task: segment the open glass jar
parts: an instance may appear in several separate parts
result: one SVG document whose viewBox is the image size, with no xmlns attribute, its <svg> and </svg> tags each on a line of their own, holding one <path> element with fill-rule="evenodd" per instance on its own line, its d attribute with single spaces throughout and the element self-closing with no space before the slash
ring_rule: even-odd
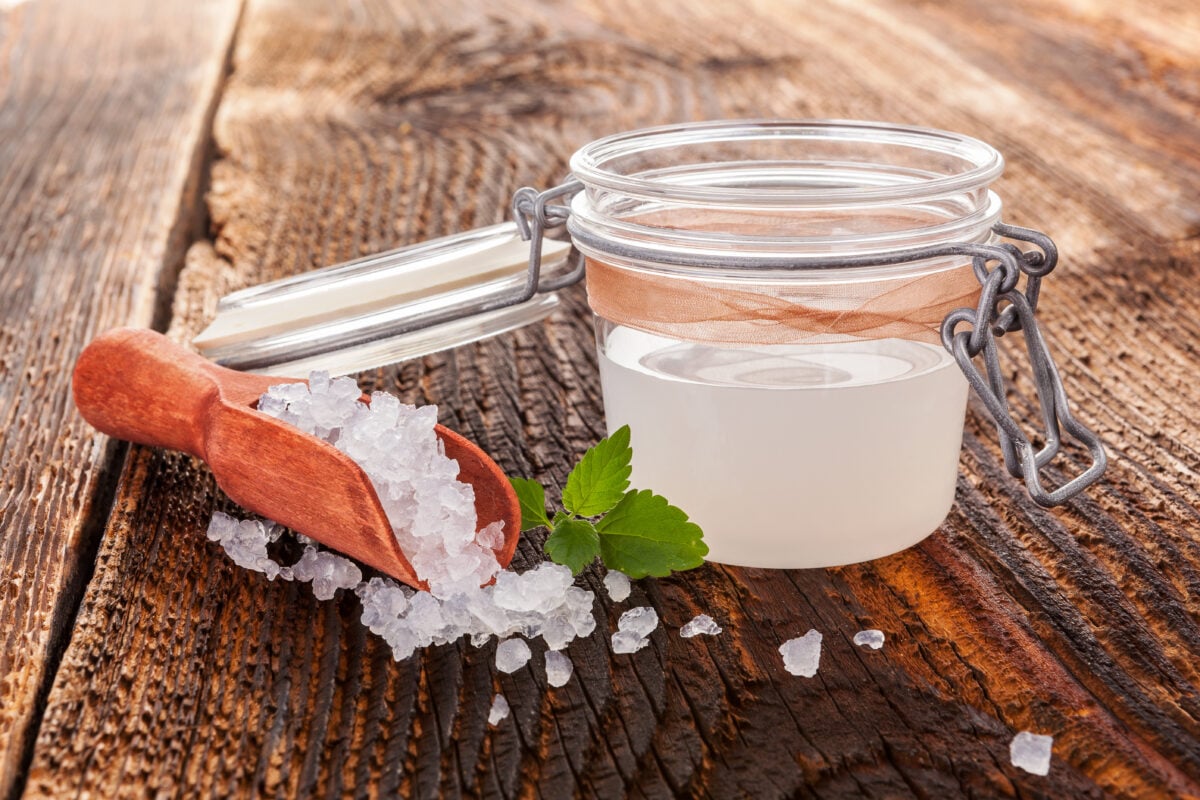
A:
<svg viewBox="0 0 1200 800">
<path fill-rule="evenodd" d="M 586 257 L 608 428 L 631 425 L 634 486 L 652 487 L 682 508 L 704 529 L 712 561 L 751 566 L 819 567 L 857 562 L 896 552 L 926 537 L 941 523 L 953 503 L 968 384 L 939 339 L 942 320 L 954 307 L 975 306 L 980 290 L 968 257 L 945 256 L 895 265 L 822 268 L 833 260 L 951 242 L 991 242 L 1002 204 L 988 186 L 1003 170 L 1001 154 L 980 141 L 940 132 L 871 124 L 768 122 L 694 125 L 623 134 L 593 142 L 576 153 L 570 167 L 585 189 L 574 197 L 569 225 L 573 240 Z"/>
<path fill-rule="evenodd" d="M 871 559 L 898 551 L 933 533 L 953 504 L 968 387 L 975 389 L 997 425 L 1007 467 L 1042 505 L 1060 504 L 1099 478 L 1106 464 L 1101 442 L 1071 416 L 1060 379 L 1034 319 L 1041 279 L 1056 265 L 1056 249 L 1045 235 L 1000 223 L 1001 201 L 989 187 L 1004 168 L 997 150 L 973 138 L 931 129 L 861 122 L 735 121 L 688 124 L 630 132 L 596 140 L 573 154 L 571 180 L 545 192 L 521 188 L 514 197 L 514 223 L 468 232 L 229 296 L 209 332 L 210 356 L 230 365 L 288 375 L 317 367 L 343 373 L 463 343 L 542 318 L 554 308 L 555 292 L 585 276 L 593 313 L 608 429 L 631 425 L 634 485 L 665 495 L 703 527 L 711 561 L 762 567 L 823 567 Z M 1042 416 L 1040 450 L 1009 415 L 995 337 L 1017 330 L 1025 337 Z M 1039 473 L 1059 450 L 1062 430 L 1086 446 L 1093 461 L 1083 473 L 1051 490 L 1043 489 Z M 567 259 L 565 244 L 542 240 L 546 231 L 564 224 L 580 260 Z M 331 302 L 313 303 L 329 283 L 341 289 Z M 521 239 L 530 240 L 527 265 L 516 258 Z M 1033 243 L 1025 250 L 1000 238 Z"/>
</svg>

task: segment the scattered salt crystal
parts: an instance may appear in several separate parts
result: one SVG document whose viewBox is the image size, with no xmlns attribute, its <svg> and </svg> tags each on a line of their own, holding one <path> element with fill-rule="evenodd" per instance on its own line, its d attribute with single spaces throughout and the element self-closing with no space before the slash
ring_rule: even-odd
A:
<svg viewBox="0 0 1200 800">
<path fill-rule="evenodd" d="M 309 545 L 305 550 L 300 560 L 290 568 L 295 581 L 311 581 L 314 595 L 318 600 L 332 599 L 339 588 L 354 589 L 362 580 L 361 569 L 350 560 L 327 551 L 321 551 Z"/>
<path fill-rule="evenodd" d="M 649 643 L 649 639 L 631 631 L 623 630 L 619 630 L 611 636 L 612 649 L 615 654 L 624 654 L 633 653 L 643 648 Z"/>
<path fill-rule="evenodd" d="M 569 657 L 558 651 L 550 650 L 545 653 L 545 663 L 547 682 L 554 687 L 562 687 L 569 681 L 573 671 L 573 665 Z"/>
<path fill-rule="evenodd" d="M 266 574 L 269 580 L 273 580 L 281 574 L 281 565 L 269 557 L 266 545 L 277 540 L 283 529 L 274 522 L 248 519 L 240 520 L 216 511 L 211 519 L 207 534 L 208 539 L 219 543 L 232 560 L 239 566 Z M 290 575 L 284 574 L 285 580 Z"/>
<path fill-rule="evenodd" d="M 877 629 L 869 629 L 860 631 L 856 633 L 853 639 L 854 644 L 860 646 L 866 646 L 876 650 L 882 649 L 885 639 L 883 632 Z"/>
<path fill-rule="evenodd" d="M 1032 774 L 1043 776 L 1048 774 L 1050 766 L 1053 737 L 1048 735 L 1041 735 L 1026 731 L 1021 731 L 1012 739 L 1010 746 L 1010 758 L 1012 764 Z"/>
<path fill-rule="evenodd" d="M 695 617 L 680 629 L 680 636 L 684 638 L 690 638 L 701 634 L 713 636 L 721 633 L 722 629 L 710 616 L 702 614 Z"/>
<path fill-rule="evenodd" d="M 401 661 L 411 657 L 419 645 L 412 630 L 400 627 L 390 632 L 386 640 L 391 647 L 394 661 Z"/>
<path fill-rule="evenodd" d="M 489 724 L 494 726 L 509 716 L 510 707 L 505 697 L 501 694 L 497 693 L 494 698 L 490 708 L 488 720 Z"/>
<path fill-rule="evenodd" d="M 657 628 L 659 620 L 656 611 L 650 607 L 636 607 L 623 613 L 618 622 L 618 630 L 631 632 L 641 637 L 647 637 Z"/>
<path fill-rule="evenodd" d="M 649 641 L 649 635 L 658 627 L 658 615 L 652 607 L 637 607 L 628 610 L 622 614 L 618 621 L 618 631 L 612 635 L 612 645 L 614 653 L 633 653 L 645 647 Z"/>
<path fill-rule="evenodd" d="M 610 598 L 615 602 L 621 602 L 625 600 L 629 597 L 631 589 L 630 580 L 625 574 L 615 570 L 609 570 L 604 577 L 603 581 L 607 592 Z"/>
<path fill-rule="evenodd" d="M 530 649 L 524 640 L 517 638 L 512 638 L 499 643 L 496 650 L 496 665 L 499 670 L 506 673 L 512 673 L 524 666 L 529 660 L 531 656 Z"/>
<path fill-rule="evenodd" d="M 783 658 L 785 669 L 791 674 L 804 677 L 813 677 L 817 673 L 820 658 L 822 635 L 815 630 L 810 629 L 804 636 L 792 639 L 779 646 L 779 651 Z"/>
</svg>

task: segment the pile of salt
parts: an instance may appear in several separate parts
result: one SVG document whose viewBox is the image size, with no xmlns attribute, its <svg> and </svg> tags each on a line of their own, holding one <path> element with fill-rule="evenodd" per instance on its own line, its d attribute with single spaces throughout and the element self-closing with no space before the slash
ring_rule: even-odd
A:
<svg viewBox="0 0 1200 800">
<path fill-rule="evenodd" d="M 318 600 L 332 599 L 339 588 L 354 589 L 363 580 L 361 570 L 350 560 L 325 551 L 321 551 L 311 545 L 306 547 L 301 559 L 290 568 L 293 577 L 298 581 L 311 582 L 314 595 Z"/>
<path fill-rule="evenodd" d="M 482 645 L 493 637 L 506 638 L 518 633 L 528 638 L 542 637 L 550 649 L 561 649 L 578 637 L 590 635 L 597 623 L 592 612 L 594 594 L 573 586 L 570 569 L 550 562 L 521 574 L 502 570 L 493 586 L 471 588 L 446 596 L 425 592 L 415 592 L 388 579 L 374 578 L 356 589 L 363 606 L 363 623 L 390 644 L 397 660 L 407 658 L 417 648 L 456 641 L 468 635 L 474 645 Z"/>
<path fill-rule="evenodd" d="M 385 393 L 373 393 L 371 405 L 362 404 L 357 384 L 350 378 L 331 380 L 326 373 L 312 373 L 308 387 L 301 383 L 273 386 L 260 400 L 258 409 L 328 441 L 354 459 L 370 477 L 402 547 L 419 575 L 429 583 L 430 591 L 415 591 L 383 577 L 363 583 L 361 572 L 352 561 L 320 549 L 306 537 L 297 537 L 307 545 L 301 560 L 289 567 L 273 561 L 266 546 L 278 538 L 282 529 L 272 521 L 236 520 L 218 512 L 210 523 L 209 538 L 220 543 L 237 564 L 275 577 L 311 581 L 318 599 L 331 599 L 338 588 L 353 588 L 363 604 L 362 622 L 388 642 L 397 661 L 409 657 L 418 647 L 453 642 L 467 635 L 477 647 L 494 637 L 541 636 L 553 652 L 594 631 L 593 593 L 575 586 L 569 568 L 547 562 L 522 574 L 501 570 L 494 554 L 504 546 L 503 522 L 492 523 L 477 533 L 473 489 L 457 480 L 458 464 L 447 457 L 435 433 L 436 407 L 414 408 Z M 494 586 L 480 586 L 495 577 Z"/>
<path fill-rule="evenodd" d="M 278 540 L 284 529 L 274 522 L 253 519 L 239 520 L 220 512 L 214 512 L 206 535 L 210 540 L 218 542 L 235 563 L 242 567 L 263 573 L 271 580 L 277 578 L 312 583 L 314 595 L 321 600 L 331 599 L 339 588 L 355 588 L 362 580 L 361 570 L 349 559 L 307 546 L 300 560 L 292 566 L 283 566 L 269 556 L 267 546 Z"/>
<path fill-rule="evenodd" d="M 312 372 L 308 382 L 275 385 L 261 398 L 257 409 L 327 441 L 354 460 L 370 478 L 401 547 L 416 572 L 441 596 L 488 582 L 500 568 L 494 553 L 504 544 L 503 522 L 493 522 L 477 534 L 473 487 L 457 480 L 458 463 L 447 457 L 435 430 L 437 411 L 435 406 L 416 407 L 402 403 L 395 396 L 382 392 L 372 393 L 370 405 L 360 402 L 361 392 L 353 378 L 343 377 L 331 380 L 327 372 Z"/>
</svg>

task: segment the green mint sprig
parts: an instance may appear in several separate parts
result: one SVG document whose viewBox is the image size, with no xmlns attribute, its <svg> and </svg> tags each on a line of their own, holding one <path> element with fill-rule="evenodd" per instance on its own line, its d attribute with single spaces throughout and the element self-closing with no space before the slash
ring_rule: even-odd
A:
<svg viewBox="0 0 1200 800">
<path fill-rule="evenodd" d="M 708 550 L 701 530 L 685 513 L 651 491 L 630 489 L 631 459 L 630 430 L 627 424 L 588 450 L 569 475 L 562 494 L 563 511 L 547 516 L 544 487 L 532 479 L 510 478 L 519 499 L 522 513 L 522 532 L 544 526 L 552 530 L 545 543 L 545 551 L 553 561 L 568 567 L 577 574 L 599 556 L 607 568 L 618 570 L 635 579 L 650 576 L 660 577 L 701 565 Z"/>
</svg>

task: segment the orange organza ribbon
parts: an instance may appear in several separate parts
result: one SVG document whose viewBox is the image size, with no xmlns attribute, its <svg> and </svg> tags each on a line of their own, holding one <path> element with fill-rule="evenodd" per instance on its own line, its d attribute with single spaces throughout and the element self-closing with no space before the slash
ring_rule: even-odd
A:
<svg viewBox="0 0 1200 800">
<path fill-rule="evenodd" d="M 740 344 L 781 344 L 893 338 L 938 342 L 941 320 L 954 308 L 975 306 L 981 289 L 969 264 L 916 276 L 839 282 L 794 281 L 785 285 L 688 277 L 671 277 L 615 266 L 589 258 L 587 262 L 587 287 L 589 303 L 595 314 L 612 322 L 682 340 Z"/>
</svg>

